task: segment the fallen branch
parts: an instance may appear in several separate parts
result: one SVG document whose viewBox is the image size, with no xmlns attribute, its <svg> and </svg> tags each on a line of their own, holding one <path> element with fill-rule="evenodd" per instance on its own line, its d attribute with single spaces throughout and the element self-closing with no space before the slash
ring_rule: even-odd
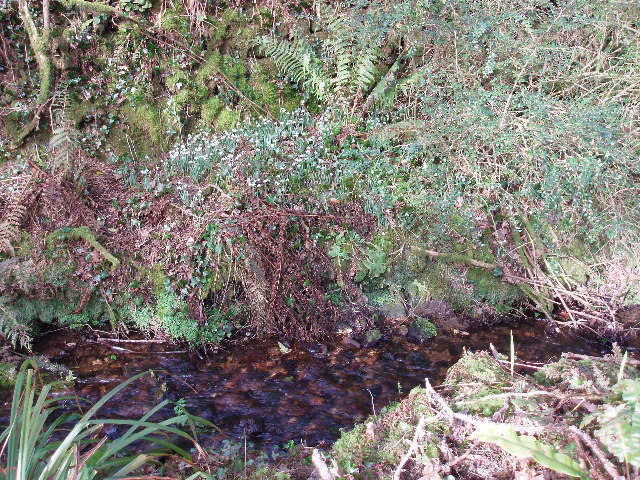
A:
<svg viewBox="0 0 640 480">
<path fill-rule="evenodd" d="M 99 342 L 127 343 L 166 343 L 166 341 L 158 339 L 120 339 L 100 337 L 96 339 Z"/>
<path fill-rule="evenodd" d="M 563 356 L 564 358 L 580 360 L 585 360 L 600 361 L 610 363 L 618 361 L 618 359 L 611 357 L 599 357 L 580 354 L 572 353 L 564 353 Z M 640 360 L 632 359 L 627 357 L 626 363 L 630 365 L 640 365 Z"/>
<path fill-rule="evenodd" d="M 570 426 L 568 429 L 582 440 L 596 456 L 608 474 L 614 479 L 625 477 L 619 473 L 617 469 L 610 460 L 608 460 L 605 454 L 598 446 L 591 437 L 581 430 L 574 426 Z"/>
<path fill-rule="evenodd" d="M 522 398 L 540 396 L 550 396 L 560 400 L 575 400 L 578 405 L 584 408 L 591 413 L 595 412 L 597 408 L 595 405 L 590 402 L 586 401 L 588 399 L 597 400 L 601 399 L 601 396 L 589 395 L 591 396 L 581 396 L 581 398 L 577 398 L 558 394 L 554 392 L 539 390 L 538 391 L 526 392 L 506 392 L 506 393 L 483 396 L 473 400 L 462 401 L 454 402 L 458 405 L 471 405 L 480 402 L 493 399 L 518 397 Z"/>
<path fill-rule="evenodd" d="M 421 438 L 424 434 L 424 428 L 426 421 L 424 416 L 420 418 L 417 426 L 412 440 L 409 449 L 403 456 L 393 475 L 393 480 L 400 480 L 400 476 L 403 470 L 404 466 L 411 457 L 418 447 L 418 443 Z"/>
</svg>

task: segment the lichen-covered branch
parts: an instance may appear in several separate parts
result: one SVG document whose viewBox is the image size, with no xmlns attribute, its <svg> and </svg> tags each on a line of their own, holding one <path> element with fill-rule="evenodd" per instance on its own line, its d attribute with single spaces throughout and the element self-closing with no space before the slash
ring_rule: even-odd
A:
<svg viewBox="0 0 640 480">
<path fill-rule="evenodd" d="M 33 130 L 37 128 L 44 106 L 48 100 L 52 86 L 52 65 L 50 56 L 48 50 L 50 46 L 50 0 L 44 0 L 42 3 L 43 15 L 43 28 L 39 31 L 29 9 L 28 0 L 18 0 L 19 14 L 25 28 L 38 65 L 38 69 L 40 77 L 40 86 L 37 101 L 37 108 L 31 121 L 16 135 L 11 144 L 12 148 L 16 148 L 20 146 L 24 140 Z"/>
<path fill-rule="evenodd" d="M 51 243 L 61 237 L 72 240 L 84 240 L 97 251 L 107 260 L 111 263 L 113 269 L 120 265 L 120 260 L 115 257 L 101 244 L 96 240 L 95 236 L 87 226 L 83 226 L 75 228 L 64 228 L 58 229 L 48 235 L 46 240 L 48 247 L 51 247 Z"/>
</svg>

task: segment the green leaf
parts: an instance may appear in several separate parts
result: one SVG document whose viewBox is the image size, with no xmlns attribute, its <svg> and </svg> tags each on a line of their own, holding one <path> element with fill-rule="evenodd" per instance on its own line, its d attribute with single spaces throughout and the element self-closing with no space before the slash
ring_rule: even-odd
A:
<svg viewBox="0 0 640 480">
<path fill-rule="evenodd" d="M 519 435 L 510 425 L 491 423 L 485 423 L 478 426 L 472 437 L 479 440 L 496 444 L 511 454 L 520 457 L 530 457 L 537 461 L 540 465 L 558 472 L 575 477 L 585 477 L 585 473 L 581 471 L 579 465 L 567 455 L 559 452 L 556 447 L 542 443 L 534 437 Z"/>
</svg>

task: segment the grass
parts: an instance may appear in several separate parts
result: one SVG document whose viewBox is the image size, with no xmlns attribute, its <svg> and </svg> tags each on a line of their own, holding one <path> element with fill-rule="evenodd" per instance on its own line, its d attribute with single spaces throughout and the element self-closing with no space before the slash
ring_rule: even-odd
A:
<svg viewBox="0 0 640 480">
<path fill-rule="evenodd" d="M 196 419 L 187 413 L 158 422 L 149 420 L 153 415 L 166 405 L 167 401 L 162 402 L 137 420 L 114 420 L 93 418 L 100 408 L 115 397 L 118 393 L 146 373 L 135 375 L 109 392 L 81 416 L 67 414 L 55 415 L 56 410 L 60 409 L 63 401 L 71 397 L 51 397 L 56 384 L 46 384 L 38 388 L 38 373 L 33 362 L 29 359 L 21 367 L 16 378 L 9 425 L 0 436 L 0 456 L 5 467 L 0 468 L 0 478 L 8 480 L 61 480 L 71 478 L 81 480 L 97 478 L 121 479 L 132 478 L 158 478 L 141 476 L 136 471 L 163 455 L 177 455 L 187 461 L 191 459 L 190 455 L 170 439 L 182 438 L 193 444 L 194 439 L 176 426 Z M 111 439 L 101 435 L 101 427 L 108 424 L 122 425 L 130 427 L 119 438 Z M 159 448 L 138 454 L 132 449 L 142 441 L 149 442 Z"/>
</svg>

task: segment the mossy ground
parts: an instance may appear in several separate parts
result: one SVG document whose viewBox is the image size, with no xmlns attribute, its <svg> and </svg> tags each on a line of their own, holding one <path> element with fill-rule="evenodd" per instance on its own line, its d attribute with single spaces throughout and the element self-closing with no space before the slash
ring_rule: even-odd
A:
<svg viewBox="0 0 640 480">
<path fill-rule="evenodd" d="M 544 467 L 554 464 L 541 460 L 541 464 L 529 459 L 516 457 L 490 443 L 469 441 L 471 434 L 481 423 L 511 425 L 515 428 L 537 425 L 555 425 L 537 428 L 536 438 L 569 462 L 585 458 L 591 454 L 579 449 L 563 431 L 588 422 L 609 408 L 609 402 L 620 402 L 615 396 L 617 378 L 613 372 L 622 368 L 623 356 L 617 353 L 603 361 L 597 359 L 573 360 L 566 358 L 546 366 L 533 377 L 516 373 L 512 378 L 507 366 L 496 361 L 490 354 L 482 353 L 465 353 L 460 361 L 449 370 L 446 381 L 437 391 L 431 388 L 416 388 L 403 400 L 342 435 L 329 450 L 329 458 L 337 464 L 336 474 L 359 479 L 391 478 L 401 466 L 409 478 L 475 477 L 512 478 L 522 474 L 530 478 L 543 472 L 552 476 L 558 474 Z M 580 394 L 596 392 L 601 396 L 593 407 L 579 409 Z M 637 369 L 627 368 L 623 375 L 629 379 L 638 379 Z M 559 396 L 544 396 L 545 387 Z M 573 416 L 557 410 L 572 409 Z M 554 378 L 553 388 L 547 381 Z M 563 407 L 575 395 L 575 399 Z"/>
</svg>

